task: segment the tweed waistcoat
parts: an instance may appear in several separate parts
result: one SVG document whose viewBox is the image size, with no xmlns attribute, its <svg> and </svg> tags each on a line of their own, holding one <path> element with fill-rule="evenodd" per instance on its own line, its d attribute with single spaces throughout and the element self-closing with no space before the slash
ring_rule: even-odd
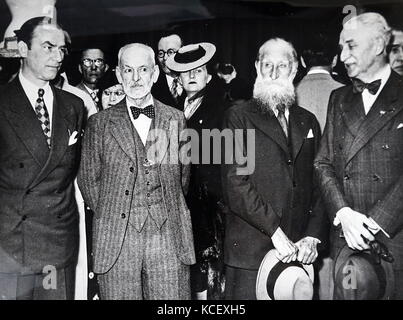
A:
<svg viewBox="0 0 403 320">
<path fill-rule="evenodd" d="M 137 164 L 138 172 L 133 193 L 132 207 L 129 222 L 129 224 L 140 233 L 148 216 L 154 221 L 159 229 L 160 229 L 166 220 L 167 219 L 166 206 L 164 205 L 158 164 L 153 163 L 147 159 L 147 151 L 150 145 L 150 141 L 147 138 L 146 146 L 144 146 L 135 128 L 133 126 L 133 135 L 136 146 L 137 154 Z M 150 130 L 153 128 L 154 122 L 153 120 Z"/>
</svg>

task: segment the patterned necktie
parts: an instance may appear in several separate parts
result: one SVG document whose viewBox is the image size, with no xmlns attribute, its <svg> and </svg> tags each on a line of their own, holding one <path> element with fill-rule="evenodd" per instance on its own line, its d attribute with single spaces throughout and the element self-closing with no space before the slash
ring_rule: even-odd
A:
<svg viewBox="0 0 403 320">
<path fill-rule="evenodd" d="M 93 100 L 96 104 L 100 101 L 99 100 L 97 96 L 97 93 L 94 91 L 93 90 L 90 94 Z"/>
<path fill-rule="evenodd" d="M 179 81 L 178 78 L 174 78 L 172 82 L 170 90 L 172 95 L 173 96 L 176 101 L 179 95 L 178 92 Z"/>
<path fill-rule="evenodd" d="M 150 105 L 144 108 L 139 108 L 132 106 L 130 108 L 134 119 L 137 119 L 141 113 L 148 117 L 148 118 L 152 119 L 155 117 L 155 113 L 154 106 L 152 105 Z"/>
<path fill-rule="evenodd" d="M 279 106 L 277 106 L 278 113 L 277 118 L 279 122 L 286 137 L 288 138 L 288 124 L 287 120 L 285 116 L 285 106 L 281 105 Z"/>
<path fill-rule="evenodd" d="M 381 79 L 376 80 L 370 83 L 365 83 L 361 80 L 356 78 L 352 78 L 353 88 L 353 92 L 356 93 L 362 93 L 365 88 L 368 89 L 368 92 L 373 95 L 375 95 L 379 89 L 381 84 Z"/>
<path fill-rule="evenodd" d="M 44 94 L 44 91 L 41 87 L 38 91 L 38 97 L 36 101 L 35 108 L 36 113 L 39 121 L 40 121 L 41 125 L 41 127 L 46 138 L 47 143 L 49 148 L 50 148 L 51 144 L 51 136 L 50 121 L 49 114 L 47 109 L 43 98 Z"/>
</svg>

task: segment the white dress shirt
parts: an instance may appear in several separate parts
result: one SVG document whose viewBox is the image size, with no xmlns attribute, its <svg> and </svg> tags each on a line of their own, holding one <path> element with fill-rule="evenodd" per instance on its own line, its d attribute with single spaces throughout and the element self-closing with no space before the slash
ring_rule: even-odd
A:
<svg viewBox="0 0 403 320">
<path fill-rule="evenodd" d="M 381 84 L 376 94 L 374 95 L 370 94 L 367 88 L 364 89 L 362 93 L 361 92 L 364 106 L 365 114 L 368 114 L 369 111 L 385 85 L 391 73 L 391 68 L 389 64 L 387 64 L 387 65 L 374 75 L 374 77 L 369 81 L 367 82 L 369 83 L 378 79 L 381 79 Z"/>
<path fill-rule="evenodd" d="M 52 90 L 48 81 L 44 87 L 40 87 L 33 83 L 23 76 L 22 72 L 19 72 L 19 79 L 23 89 L 30 102 L 33 109 L 36 115 L 35 107 L 38 96 L 38 90 L 42 88 L 44 91 L 44 95 L 43 97 L 47 111 L 48 111 L 50 124 L 50 130 L 51 128 L 50 134 L 52 134 L 52 127 L 53 105 L 53 101 L 54 99 Z"/>
<path fill-rule="evenodd" d="M 126 99 L 126 104 L 130 119 L 132 123 L 140 137 L 143 144 L 144 145 L 146 145 L 148 135 L 152 121 L 152 119 L 148 118 L 145 114 L 140 114 L 138 118 L 134 120 L 130 107 L 133 106 L 138 107 L 133 104 L 129 102 L 127 98 Z M 148 106 L 149 105 L 154 105 L 154 102 L 152 97 L 150 94 L 150 98 L 144 103 L 144 107 Z"/>
</svg>

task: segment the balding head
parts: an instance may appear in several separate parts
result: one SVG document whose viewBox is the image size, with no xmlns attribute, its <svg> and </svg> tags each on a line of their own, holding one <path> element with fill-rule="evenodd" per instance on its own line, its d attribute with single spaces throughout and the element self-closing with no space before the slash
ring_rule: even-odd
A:
<svg viewBox="0 0 403 320">
<path fill-rule="evenodd" d="M 163 37 L 159 40 L 158 47 L 157 57 L 160 65 L 162 69 L 165 74 L 171 74 L 172 72 L 166 65 L 165 63 L 168 57 L 168 56 L 172 55 L 178 51 L 182 46 L 182 39 L 176 34 L 172 34 L 167 36 Z"/>
</svg>

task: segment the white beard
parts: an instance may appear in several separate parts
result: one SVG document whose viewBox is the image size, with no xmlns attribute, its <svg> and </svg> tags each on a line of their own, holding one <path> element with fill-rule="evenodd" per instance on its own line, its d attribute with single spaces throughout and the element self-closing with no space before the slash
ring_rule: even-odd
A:
<svg viewBox="0 0 403 320">
<path fill-rule="evenodd" d="M 255 82 L 253 92 L 253 97 L 257 102 L 259 109 L 262 113 L 266 113 L 270 111 L 270 110 L 274 111 L 280 105 L 284 106 L 288 109 L 290 107 L 295 103 L 296 99 L 295 88 L 290 80 L 267 80 L 263 79 L 260 75 L 258 75 Z"/>
</svg>

